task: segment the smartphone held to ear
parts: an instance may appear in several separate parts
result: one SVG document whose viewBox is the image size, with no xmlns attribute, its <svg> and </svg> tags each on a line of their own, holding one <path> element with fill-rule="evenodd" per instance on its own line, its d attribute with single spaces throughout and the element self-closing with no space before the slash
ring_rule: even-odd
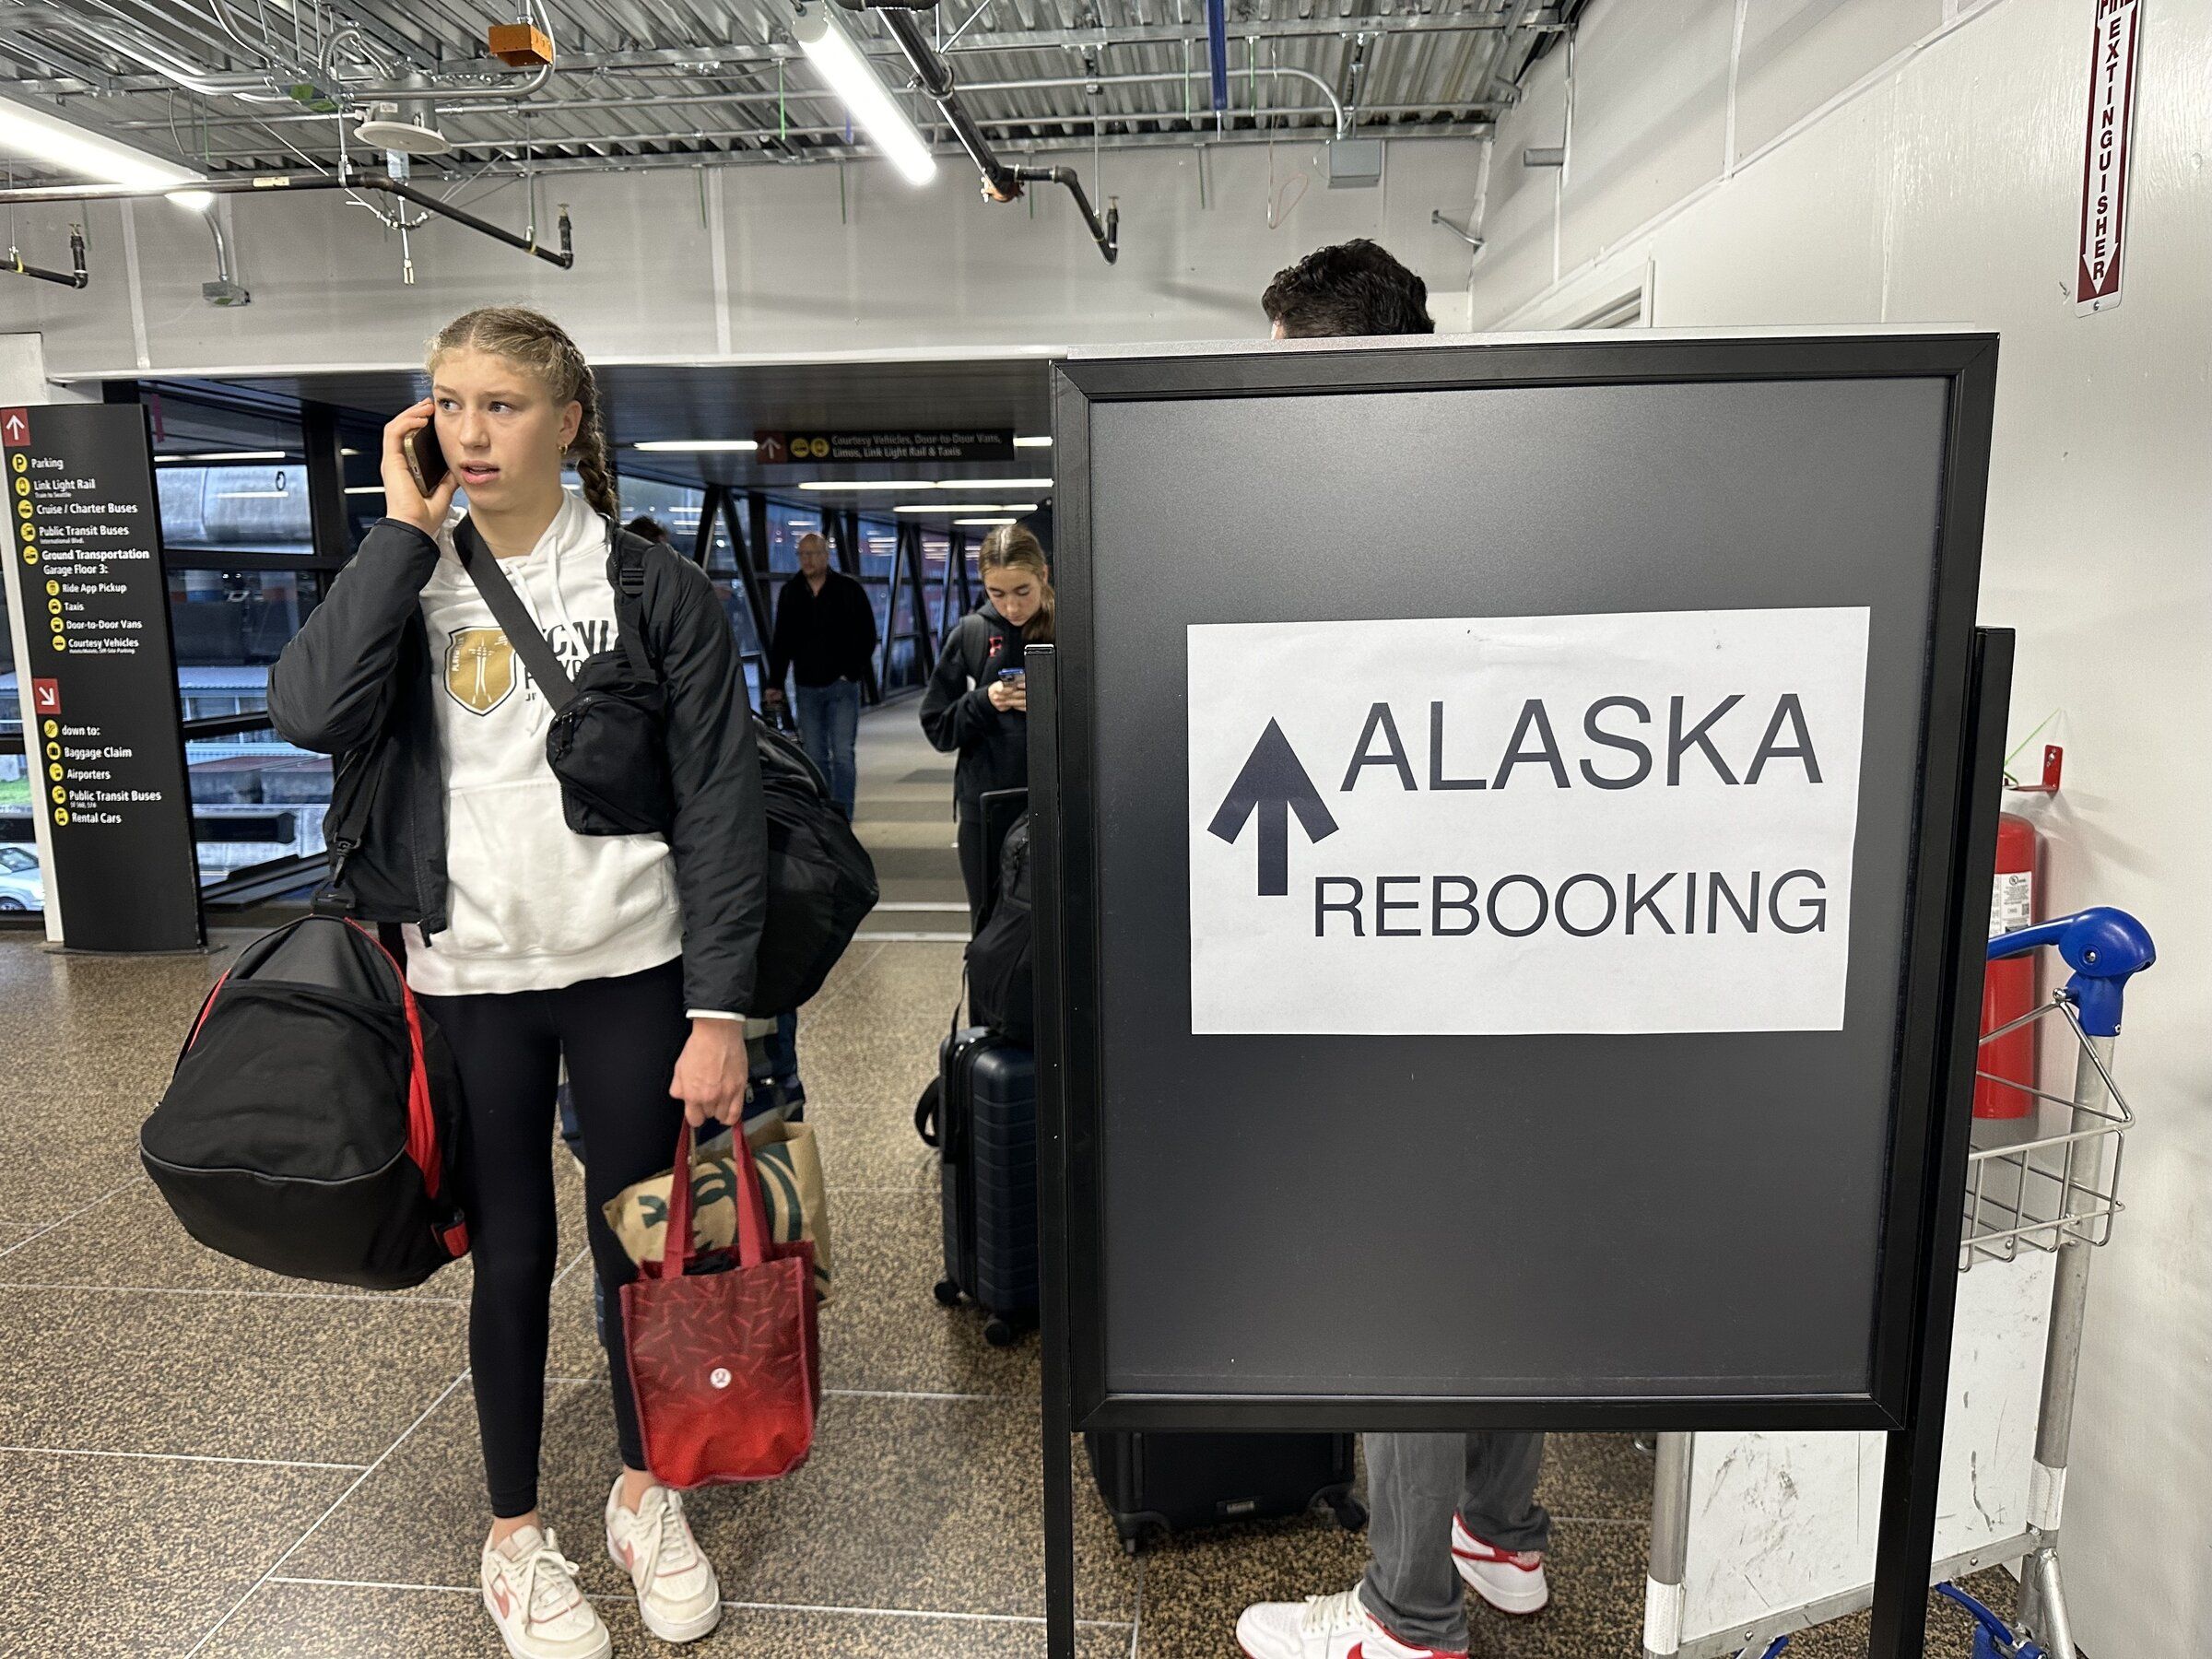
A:
<svg viewBox="0 0 2212 1659">
<path fill-rule="evenodd" d="M 438 439 L 433 422 L 403 435 L 401 441 L 402 453 L 411 478 L 419 493 L 427 501 L 442 485 L 450 469 Z"/>
</svg>

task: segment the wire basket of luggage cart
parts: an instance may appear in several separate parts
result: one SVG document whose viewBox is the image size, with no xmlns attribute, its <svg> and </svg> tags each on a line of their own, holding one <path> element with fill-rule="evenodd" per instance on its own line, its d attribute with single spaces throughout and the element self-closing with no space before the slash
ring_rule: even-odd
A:
<svg viewBox="0 0 2212 1659">
<path fill-rule="evenodd" d="M 1975 1120 L 1960 1242 L 1960 1281 L 1933 1583 L 1976 1621 L 1972 1659 L 2072 1659 L 2075 1650 L 2061 1575 L 2058 1541 L 2091 1251 L 2108 1241 L 2117 1217 L 2124 1137 L 2135 1118 L 2114 1078 L 2113 1054 L 2128 980 L 2156 959 L 2148 932 L 2124 911 L 2100 907 L 1991 937 L 1990 961 L 2054 949 L 2072 975 L 2045 1003 L 1983 1035 L 1978 1082 L 2009 1097 L 2014 1116 Z M 1883 1468 L 1882 1435 L 1748 1433 L 1660 1436 L 1644 1641 L 1646 1659 L 1781 1659 L 1794 1632 L 1871 1606 L 1873 1538 Z M 1991 1047 L 2026 1030 L 2074 1061 L 2072 1092 L 2061 1095 L 1991 1068 Z M 2013 1561 L 2021 1564 L 2018 1617 L 2008 1622 L 1948 1581 Z"/>
</svg>

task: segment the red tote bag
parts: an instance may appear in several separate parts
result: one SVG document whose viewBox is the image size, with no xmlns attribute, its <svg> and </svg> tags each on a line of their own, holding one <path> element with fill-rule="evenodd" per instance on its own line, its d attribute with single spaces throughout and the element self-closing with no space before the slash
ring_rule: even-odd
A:
<svg viewBox="0 0 2212 1659">
<path fill-rule="evenodd" d="M 810 1241 L 772 1242 L 752 1156 L 742 1134 L 731 1137 L 740 1159 L 735 1265 L 719 1268 L 699 1257 L 693 1236 L 690 1167 L 693 1135 L 687 1121 L 677 1138 L 665 1239 L 660 1259 L 643 1262 L 639 1279 L 620 1288 L 627 1359 L 648 1467 L 656 1478 L 673 1488 L 774 1479 L 800 1466 L 810 1452 L 820 1395 L 818 1331 Z"/>
</svg>

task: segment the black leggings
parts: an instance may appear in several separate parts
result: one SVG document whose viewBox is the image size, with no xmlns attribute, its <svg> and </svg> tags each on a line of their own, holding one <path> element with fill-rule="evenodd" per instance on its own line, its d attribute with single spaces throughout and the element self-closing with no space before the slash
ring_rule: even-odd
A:
<svg viewBox="0 0 2212 1659">
<path fill-rule="evenodd" d="M 453 1051 L 466 1100 L 458 1152 L 475 1269 L 468 1347 L 488 1486 L 495 1516 L 510 1519 L 535 1509 L 552 1285 L 557 1270 L 556 1207 L 551 1161 L 559 1065 L 567 1057 L 572 1101 L 590 1151 L 585 1178 L 585 1229 L 599 1278 L 609 1289 L 605 1330 L 618 1441 L 627 1466 L 646 1466 L 623 1351 L 619 1287 L 637 1273 L 600 1208 L 627 1186 L 670 1168 L 683 1107 L 667 1090 L 688 1032 L 679 960 L 625 977 L 589 981 L 557 991 L 421 998 Z"/>
<path fill-rule="evenodd" d="M 963 816 L 958 819 L 957 843 L 959 866 L 969 904 L 971 934 L 978 928 L 988 894 L 989 878 L 986 856 L 984 828 L 981 818 Z"/>
</svg>

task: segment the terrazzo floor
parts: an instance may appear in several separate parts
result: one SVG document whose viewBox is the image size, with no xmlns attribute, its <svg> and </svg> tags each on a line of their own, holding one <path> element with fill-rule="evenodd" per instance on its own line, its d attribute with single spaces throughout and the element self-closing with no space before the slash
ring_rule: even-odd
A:
<svg viewBox="0 0 2212 1659">
<path fill-rule="evenodd" d="M 276 1278 L 209 1253 L 185 1237 L 137 1168 L 134 1139 L 206 986 L 246 935 L 227 935 L 207 958 L 110 960 L 53 954 L 24 935 L 0 938 L 0 1030 L 9 1055 L 0 1200 L 0 1654 L 230 1659 L 466 1659 L 502 1652 L 477 1600 L 476 1551 L 485 1524 L 465 1357 L 466 1265 L 404 1295 L 376 1296 Z M 929 1291 L 941 1272 L 935 1170 L 910 1119 L 959 994 L 964 910 L 951 846 L 950 762 L 921 743 L 909 701 L 864 721 L 861 828 L 884 869 L 886 900 L 802 1024 L 803 1071 L 830 1183 L 839 1288 L 822 1321 L 828 1396 L 814 1459 L 784 1482 L 695 1494 L 688 1506 L 729 1605 L 700 1655 L 1017 1659 L 1043 1654 L 1036 1342 L 994 1350 L 971 1313 L 939 1309 Z M 1123 1555 L 1091 1487 L 1078 1482 L 1080 1659 L 1235 1659 L 1234 1616 L 1246 1602 L 1341 1590 L 1361 1571 L 1365 1544 L 1320 1519 L 1245 1526 L 1162 1544 L 1135 1564 Z M 1473 1653 L 1493 1659 L 1634 1659 L 1640 1653 L 1652 1462 L 1624 1436 L 1558 1435 L 1548 1444 L 1540 1494 L 1557 1516 L 1550 1610 L 1518 1622 L 1476 1608 Z M 546 1436 L 544 1503 L 626 1655 L 675 1653 L 643 1632 L 594 1532 L 616 1452 L 580 1239 L 581 1181 L 559 1157 L 566 1199 Z M 1837 1659 L 1866 1652 L 1863 1618 L 1800 1635 L 1791 1659 Z M 1932 1618 L 1929 1653 L 1966 1659 L 1967 1626 L 1946 1607 Z"/>
</svg>

